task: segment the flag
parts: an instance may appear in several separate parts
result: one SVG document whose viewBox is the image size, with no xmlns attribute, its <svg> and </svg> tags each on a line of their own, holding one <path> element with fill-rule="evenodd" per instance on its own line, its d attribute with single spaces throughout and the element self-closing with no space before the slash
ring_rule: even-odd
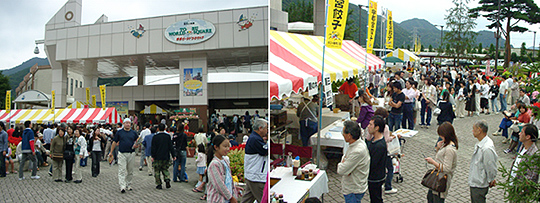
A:
<svg viewBox="0 0 540 203">
<path fill-rule="evenodd" d="M 86 103 L 89 104 L 90 96 L 90 90 L 87 86 L 86 91 Z"/>
<path fill-rule="evenodd" d="M 328 0 L 328 7 L 326 19 L 326 47 L 332 48 L 341 49 L 342 42 L 344 38 L 346 24 L 348 12 L 348 8 L 349 2 L 348 0 Z"/>
<path fill-rule="evenodd" d="M 367 46 L 367 52 L 369 53 L 373 53 L 373 46 L 375 38 L 376 29 L 377 21 L 377 2 L 372 1 L 370 0 L 369 3 L 368 25 L 367 43 L 366 48 Z"/>
<path fill-rule="evenodd" d="M 7 90 L 6 92 L 6 96 L 5 107 L 6 111 L 9 112 L 11 108 L 11 90 Z"/>
<path fill-rule="evenodd" d="M 105 85 L 101 85 L 100 88 L 100 93 L 101 99 L 102 109 L 105 110 L 106 104 L 106 87 Z"/>
<path fill-rule="evenodd" d="M 418 55 L 420 54 L 421 50 L 421 44 L 420 39 L 421 38 L 417 37 L 415 39 L 415 54 Z"/>
<path fill-rule="evenodd" d="M 92 108 L 97 108 L 96 95 L 92 95 Z"/>
<path fill-rule="evenodd" d="M 55 104 L 55 92 L 53 89 L 51 92 L 51 114 L 54 114 Z"/>
<path fill-rule="evenodd" d="M 387 12 L 387 27 L 386 44 L 386 48 L 389 49 L 393 49 L 393 34 L 394 36 L 393 22 L 392 13 L 389 9 Z"/>
</svg>

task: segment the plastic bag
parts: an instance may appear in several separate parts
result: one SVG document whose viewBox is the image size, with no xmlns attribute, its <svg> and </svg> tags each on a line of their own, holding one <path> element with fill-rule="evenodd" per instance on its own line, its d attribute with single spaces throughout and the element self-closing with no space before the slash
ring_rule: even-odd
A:
<svg viewBox="0 0 540 203">
<path fill-rule="evenodd" d="M 388 155 L 394 155 L 401 154 L 400 143 L 398 138 L 396 136 L 391 142 L 387 143 L 387 147 Z"/>
</svg>

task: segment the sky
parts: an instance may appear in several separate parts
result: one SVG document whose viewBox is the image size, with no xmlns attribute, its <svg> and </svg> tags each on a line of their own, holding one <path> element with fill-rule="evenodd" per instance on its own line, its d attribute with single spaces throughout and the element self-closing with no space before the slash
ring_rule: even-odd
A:
<svg viewBox="0 0 540 203">
<path fill-rule="evenodd" d="M 47 58 L 42 45 L 38 45 L 41 54 L 34 54 L 35 40 L 44 39 L 45 25 L 68 0 L 0 0 L 0 69 L 6 69 L 14 67 L 33 57 Z M 109 22 L 140 18 L 195 12 L 221 10 L 228 9 L 268 5 L 268 0 L 196 0 L 192 1 L 188 0 L 82 0 L 82 24 L 93 24 L 104 13 L 108 18 Z"/>
<path fill-rule="evenodd" d="M 395 21 L 399 23 L 406 20 L 414 18 L 424 19 L 435 25 L 444 25 L 447 23 L 444 19 L 448 9 L 454 7 L 452 0 L 375 0 L 378 4 L 378 14 L 381 14 L 381 7 L 391 10 Z M 534 34 L 530 32 L 521 33 L 513 32 L 511 34 L 511 44 L 515 47 L 521 47 L 522 42 L 525 42 L 527 47 L 532 47 L 533 43 Z M 537 48 L 539 47 L 540 39 L 540 24 L 530 25 L 527 23 L 520 22 L 519 25 L 527 28 L 532 31 L 536 31 L 538 36 L 535 42 Z M 476 21 L 477 25 L 475 31 L 489 30 L 486 26 L 491 23 L 485 18 L 480 16 Z M 469 0 L 468 8 L 474 8 L 479 6 L 479 0 Z M 355 4 L 368 5 L 368 0 L 349 0 L 350 3 Z M 540 0 L 533 0 L 539 7 L 540 5 Z M 496 31 L 496 28 L 489 31 Z"/>
<path fill-rule="evenodd" d="M 0 69 L 6 69 L 16 66 L 33 57 L 46 58 L 42 45 L 38 45 L 41 54 L 34 54 L 35 40 L 44 39 L 45 24 L 68 0 L 0 0 Z M 167 15 L 245 7 L 268 5 L 268 0 L 198 0 L 194 1 L 182 0 L 82 0 L 82 24 L 92 24 L 103 14 L 107 15 L 110 21 L 116 21 L 147 17 Z M 425 19 L 436 25 L 445 25 L 444 17 L 447 9 L 453 7 L 452 0 L 377 0 L 379 7 L 384 7 L 393 11 L 394 19 L 397 23 L 408 19 L 417 18 Z M 526 43 L 529 48 L 533 43 L 533 32 L 527 32 L 523 34 L 512 33 L 511 42 L 514 47 L 520 47 L 522 42 Z M 487 30 L 486 26 L 489 22 L 485 18 L 481 17 L 477 19 L 477 26 L 475 30 Z M 531 26 L 525 23 L 521 25 L 540 33 L 540 24 Z M 351 0 L 349 3 L 367 5 L 367 0 Z M 476 7 L 478 0 L 471 0 L 469 4 L 470 8 Z M 537 47 L 540 42 L 540 35 L 536 41 Z M 540 6 L 540 0 L 534 0 L 536 4 Z"/>
</svg>

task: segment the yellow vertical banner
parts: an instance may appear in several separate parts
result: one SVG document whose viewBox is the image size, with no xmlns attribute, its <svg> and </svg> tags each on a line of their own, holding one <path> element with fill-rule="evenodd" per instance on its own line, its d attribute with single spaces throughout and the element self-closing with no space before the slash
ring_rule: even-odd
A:
<svg viewBox="0 0 540 203">
<path fill-rule="evenodd" d="M 326 47 L 332 48 L 341 49 L 343 39 L 344 39 L 345 30 L 348 12 L 348 8 L 349 2 L 348 0 L 328 0 L 328 7 L 326 21 Z"/>
<path fill-rule="evenodd" d="M 387 16 L 387 27 L 386 44 L 386 48 L 389 49 L 393 49 L 394 34 L 393 23 L 392 12 L 389 10 L 388 9 Z"/>
<path fill-rule="evenodd" d="M 55 92 L 56 91 L 52 90 L 51 95 L 51 114 L 54 114 L 55 104 Z"/>
<path fill-rule="evenodd" d="M 376 29 L 377 21 L 377 2 L 375 2 L 370 0 L 369 3 L 368 25 L 367 44 L 367 53 L 373 53 L 373 46 L 375 38 Z"/>
<path fill-rule="evenodd" d="M 11 109 L 11 90 L 7 90 L 6 93 L 6 95 L 5 108 L 8 113 Z"/>
<path fill-rule="evenodd" d="M 90 90 L 87 86 L 86 91 L 86 104 L 89 104 L 90 96 Z"/>
<path fill-rule="evenodd" d="M 101 101 L 102 109 L 104 110 L 106 106 L 106 87 L 105 85 L 101 85 L 100 87 L 100 91 Z"/>
<path fill-rule="evenodd" d="M 419 55 L 421 51 L 421 41 L 419 37 L 417 37 L 417 44 L 416 44 L 417 46 L 416 53 L 414 54 Z"/>
<path fill-rule="evenodd" d="M 97 106 L 96 95 L 92 95 L 92 108 L 97 108 Z"/>
</svg>

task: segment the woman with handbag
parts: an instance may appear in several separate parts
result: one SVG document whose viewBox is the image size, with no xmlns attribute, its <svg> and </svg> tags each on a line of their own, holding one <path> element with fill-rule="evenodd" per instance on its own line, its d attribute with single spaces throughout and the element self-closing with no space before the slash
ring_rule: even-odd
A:
<svg viewBox="0 0 540 203">
<path fill-rule="evenodd" d="M 100 171 L 100 163 L 105 146 L 107 142 L 107 138 L 101 132 L 99 127 L 96 127 L 94 130 L 90 139 L 88 142 L 88 151 L 89 151 L 91 155 L 92 163 L 91 169 L 92 177 L 96 177 L 99 175 Z"/>
<path fill-rule="evenodd" d="M 82 136 L 79 129 L 75 129 L 74 134 L 76 140 L 75 145 L 75 173 L 76 179 L 73 183 L 81 183 L 82 181 L 82 171 L 80 170 L 81 166 L 81 162 L 84 158 L 88 156 L 87 147 L 87 143 L 85 138 L 83 134 Z"/>
<path fill-rule="evenodd" d="M 75 161 L 75 150 L 74 152 L 75 147 L 74 147 L 76 139 L 73 134 L 74 130 L 74 127 L 70 125 L 67 129 L 67 134 L 65 138 L 65 143 L 64 154 L 63 158 L 64 158 L 66 168 L 65 181 L 67 183 L 71 182 L 73 178 L 72 173 L 73 169 L 73 165 Z"/>
<path fill-rule="evenodd" d="M 62 182 L 61 175 L 62 175 L 62 171 L 63 157 L 65 146 L 65 137 L 64 139 L 65 129 L 61 126 L 57 127 L 56 132 L 57 136 L 54 137 L 51 142 L 50 151 L 50 156 L 53 161 L 53 166 L 54 170 L 52 171 L 52 175 L 55 182 Z"/>
<path fill-rule="evenodd" d="M 442 140 L 438 142 L 436 148 L 437 152 L 434 159 L 430 157 L 424 159 L 435 167 L 435 171 L 429 170 L 422 181 L 423 185 L 429 188 L 427 196 L 428 203 L 444 203 L 449 190 L 453 173 L 457 164 L 457 156 L 456 152 L 458 148 L 458 140 L 455 134 L 455 131 L 453 127 L 448 121 L 438 127 L 437 132 L 439 136 Z M 428 175 L 430 174 L 438 174 L 436 175 Z"/>
</svg>

